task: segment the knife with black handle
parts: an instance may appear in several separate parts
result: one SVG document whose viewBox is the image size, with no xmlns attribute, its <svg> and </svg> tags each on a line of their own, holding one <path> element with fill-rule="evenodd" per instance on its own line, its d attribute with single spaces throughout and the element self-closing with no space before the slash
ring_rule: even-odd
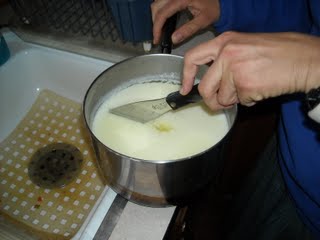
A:
<svg viewBox="0 0 320 240">
<path fill-rule="evenodd" d="M 169 94 L 166 98 L 167 103 L 170 105 L 173 110 L 177 109 L 186 105 L 190 103 L 193 103 L 198 102 L 202 100 L 202 98 L 199 93 L 198 88 L 198 84 L 194 85 L 191 91 L 186 95 L 182 95 L 178 92 L 174 92 Z M 178 15 L 177 13 L 172 16 L 168 18 L 164 25 L 163 29 L 161 45 L 161 52 L 170 54 L 172 50 L 172 45 L 173 45 L 171 37 L 176 28 L 176 27 Z"/>
</svg>

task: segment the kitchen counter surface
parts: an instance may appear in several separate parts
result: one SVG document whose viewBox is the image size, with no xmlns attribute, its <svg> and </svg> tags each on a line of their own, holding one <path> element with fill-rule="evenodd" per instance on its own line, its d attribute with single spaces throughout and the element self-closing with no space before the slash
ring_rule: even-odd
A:
<svg viewBox="0 0 320 240">
<path fill-rule="evenodd" d="M 155 240 L 162 239 L 165 233 L 171 218 L 176 207 L 160 208 L 152 208 L 148 207 L 140 206 L 134 203 L 128 202 L 124 210 L 109 239 L 112 240 L 122 240 L 126 239 L 135 240 Z"/>
</svg>

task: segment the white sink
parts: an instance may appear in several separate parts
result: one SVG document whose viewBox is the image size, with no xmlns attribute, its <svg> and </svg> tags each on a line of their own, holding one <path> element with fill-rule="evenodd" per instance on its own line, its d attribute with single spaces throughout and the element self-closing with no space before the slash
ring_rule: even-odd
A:
<svg viewBox="0 0 320 240">
<path fill-rule="evenodd" d="M 4 36 L 10 49 L 11 55 L 10 60 L 0 67 L 0 111 L 2 114 L 0 121 L 0 142 L 11 132 L 26 113 L 42 89 L 49 89 L 63 96 L 67 97 L 80 103 L 84 96 L 85 92 L 93 80 L 104 70 L 111 66 L 114 63 L 99 60 L 75 54 L 44 47 L 24 42 L 11 32 L 5 32 Z"/>
<path fill-rule="evenodd" d="M 15 128 L 27 113 L 42 89 L 47 89 L 51 90 L 60 95 L 81 103 L 83 99 L 85 92 L 93 80 L 103 71 L 114 63 L 99 60 L 75 54 L 44 47 L 24 42 L 13 33 L 7 30 L 2 32 L 11 52 L 11 57 L 4 65 L 0 66 L 0 110 L 1 114 L 0 121 L 0 142 L 4 140 Z M 108 211 L 116 195 L 110 188 L 105 187 L 105 189 L 93 208 L 88 217 L 78 232 L 73 239 L 92 239 L 105 215 Z"/>
</svg>

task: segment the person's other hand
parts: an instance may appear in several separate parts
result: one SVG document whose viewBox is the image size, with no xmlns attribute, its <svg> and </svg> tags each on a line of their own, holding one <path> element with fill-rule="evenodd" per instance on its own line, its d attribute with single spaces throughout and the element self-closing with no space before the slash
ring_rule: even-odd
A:
<svg viewBox="0 0 320 240">
<path fill-rule="evenodd" d="M 199 91 L 203 98 L 205 103 L 213 110 L 227 108 L 237 103 L 240 103 L 247 106 L 252 106 L 258 101 L 272 97 L 278 96 L 295 92 L 306 92 L 313 88 L 320 87 L 320 38 L 302 34 L 292 33 L 250 34 L 231 32 L 227 32 L 188 51 L 185 56 L 185 60 L 183 72 L 183 84 L 180 92 L 184 94 L 188 93 L 192 87 L 199 65 L 213 62 L 199 83 Z"/>
<path fill-rule="evenodd" d="M 179 43 L 186 39 L 190 37 L 198 31 L 205 28 L 214 22 L 217 21 L 220 15 L 220 11 L 219 0 L 155 0 L 151 5 L 152 16 L 153 24 L 153 40 L 154 44 L 158 44 L 160 40 L 161 36 L 162 28 L 167 19 L 176 13 L 184 9 L 188 9 L 194 17 L 192 20 L 186 23 L 180 27 L 173 33 L 172 38 L 172 42 L 175 44 Z"/>
</svg>

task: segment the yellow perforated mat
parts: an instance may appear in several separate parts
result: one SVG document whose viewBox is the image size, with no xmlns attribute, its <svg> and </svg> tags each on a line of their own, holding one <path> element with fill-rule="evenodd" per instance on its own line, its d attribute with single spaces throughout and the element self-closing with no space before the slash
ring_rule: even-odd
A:
<svg viewBox="0 0 320 240">
<path fill-rule="evenodd" d="M 98 170 L 94 161 L 94 153 L 91 148 L 89 137 L 82 118 L 81 109 L 80 104 L 58 95 L 51 91 L 47 90 L 43 90 L 39 95 L 32 107 L 25 117 L 16 128 L 0 145 L 0 194 L 1 198 L 0 207 L 2 215 L 44 239 L 69 239 L 75 235 L 87 217 L 90 211 L 103 191 L 104 185 L 98 174 Z M 61 142 L 70 144 L 78 148 L 83 153 L 83 161 L 82 168 L 78 176 L 69 184 L 61 188 L 48 189 L 40 188 L 31 181 L 28 175 L 28 165 L 33 154 L 39 149 L 53 143 L 61 143 Z"/>
</svg>

